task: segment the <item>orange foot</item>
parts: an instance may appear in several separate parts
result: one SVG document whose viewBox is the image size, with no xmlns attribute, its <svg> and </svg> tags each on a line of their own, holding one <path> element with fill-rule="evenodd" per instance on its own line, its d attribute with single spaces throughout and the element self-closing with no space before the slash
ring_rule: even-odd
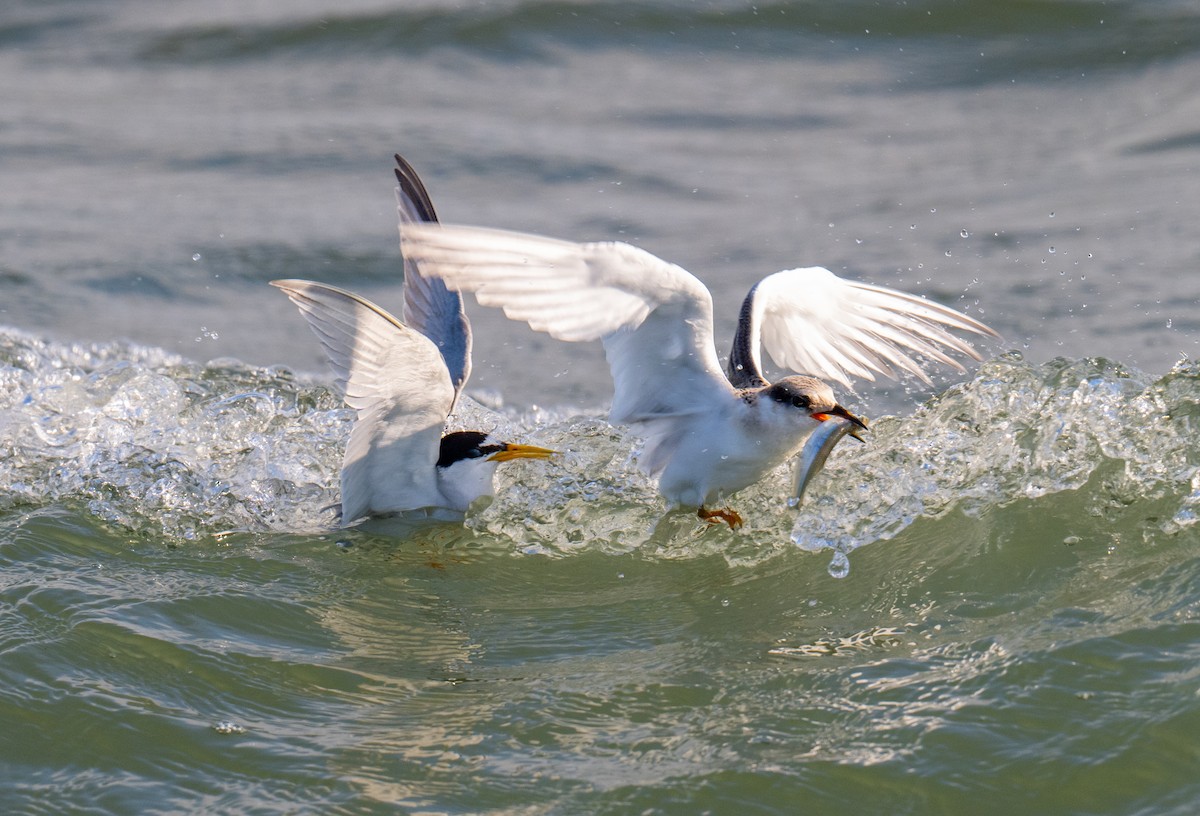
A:
<svg viewBox="0 0 1200 816">
<path fill-rule="evenodd" d="M 728 524 L 731 530 L 735 530 L 743 526 L 743 520 L 739 514 L 735 511 L 727 508 L 723 509 L 709 510 L 702 506 L 697 511 L 698 517 L 711 524 L 723 521 Z"/>
</svg>

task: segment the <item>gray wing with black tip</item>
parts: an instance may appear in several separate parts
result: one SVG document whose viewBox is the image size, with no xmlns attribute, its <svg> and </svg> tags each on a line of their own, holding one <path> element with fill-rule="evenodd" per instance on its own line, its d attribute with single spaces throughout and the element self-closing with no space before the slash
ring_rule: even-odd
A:
<svg viewBox="0 0 1200 816">
<path fill-rule="evenodd" d="M 440 280 L 422 274 L 420 264 L 409 258 L 404 258 L 404 293 L 402 317 L 404 323 L 430 339 L 441 353 L 455 390 L 455 399 L 469 378 L 471 367 L 471 328 L 459 293 L 451 290 Z M 409 162 L 396 153 L 395 175 L 398 183 L 396 189 L 399 228 L 402 233 L 405 225 L 424 222 L 436 223 L 438 218 L 426 188 Z"/>
</svg>

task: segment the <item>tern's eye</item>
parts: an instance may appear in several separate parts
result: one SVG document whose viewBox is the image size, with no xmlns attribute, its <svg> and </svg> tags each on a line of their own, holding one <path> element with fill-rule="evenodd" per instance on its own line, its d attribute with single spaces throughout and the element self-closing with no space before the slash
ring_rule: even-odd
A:
<svg viewBox="0 0 1200 816">
<path fill-rule="evenodd" d="M 466 458 L 472 459 L 476 459 L 484 456 L 485 452 L 481 448 L 477 447 L 473 447 L 466 451 Z"/>
<path fill-rule="evenodd" d="M 795 407 L 803 409 L 808 409 L 810 406 L 810 401 L 808 397 L 800 395 L 796 395 L 791 398 L 791 404 Z"/>
</svg>

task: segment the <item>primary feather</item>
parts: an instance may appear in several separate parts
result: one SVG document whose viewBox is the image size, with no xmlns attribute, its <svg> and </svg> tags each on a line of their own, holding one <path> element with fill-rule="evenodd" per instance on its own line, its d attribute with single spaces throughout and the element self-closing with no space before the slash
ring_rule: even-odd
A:
<svg viewBox="0 0 1200 816">
<path fill-rule="evenodd" d="M 614 379 L 614 399 L 611 415 L 614 422 L 637 422 L 661 416 L 704 410 L 716 398 L 733 392 L 721 371 L 713 342 L 712 301 L 707 289 L 687 271 L 626 243 L 576 243 L 499 230 L 409 224 L 401 229 L 402 250 L 452 289 L 473 291 L 481 305 L 501 307 L 507 316 L 567 342 L 602 340 Z"/>
<path fill-rule="evenodd" d="M 765 278 L 752 289 L 742 315 L 750 317 L 738 329 L 749 333 L 749 356 L 757 374 L 761 374 L 760 343 L 779 366 L 851 386 L 851 376 L 873 381 L 877 373 L 895 379 L 897 368 L 929 384 L 930 379 L 913 354 L 962 370 L 961 364 L 945 352 L 949 350 L 977 360 L 979 356 L 970 345 L 949 332 L 947 328 L 994 336 L 994 332 L 982 323 L 947 307 L 895 290 L 840 278 L 825 268 L 813 267 L 781 271 Z"/>
<path fill-rule="evenodd" d="M 442 280 L 422 274 L 420 265 L 408 257 L 404 257 L 403 323 L 429 338 L 440 351 L 455 389 L 456 400 L 470 375 L 472 335 L 469 322 L 464 310 L 461 296 L 458 292 L 449 290 Z M 405 159 L 395 154 L 397 183 L 395 190 L 399 222 L 401 226 L 423 222 L 436 223 L 438 219 L 431 200 L 417 173 Z"/>
</svg>

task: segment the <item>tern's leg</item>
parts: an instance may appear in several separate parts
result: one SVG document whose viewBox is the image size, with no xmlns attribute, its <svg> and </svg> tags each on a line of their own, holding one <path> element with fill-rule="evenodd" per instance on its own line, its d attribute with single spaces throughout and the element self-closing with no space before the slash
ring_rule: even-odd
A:
<svg viewBox="0 0 1200 816">
<path fill-rule="evenodd" d="M 719 523 L 721 520 L 728 524 L 731 530 L 735 530 L 739 528 L 743 525 L 743 520 L 737 512 L 731 509 L 727 508 L 712 510 L 707 509 L 702 506 L 697 510 L 698 517 L 709 523 Z"/>
</svg>

